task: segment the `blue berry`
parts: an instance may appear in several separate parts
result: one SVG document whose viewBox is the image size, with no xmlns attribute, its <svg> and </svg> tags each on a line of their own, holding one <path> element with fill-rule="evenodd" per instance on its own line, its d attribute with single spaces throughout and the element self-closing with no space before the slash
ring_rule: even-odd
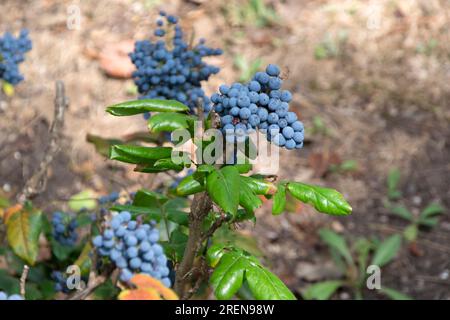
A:
<svg viewBox="0 0 450 320">
<path fill-rule="evenodd" d="M 294 130 L 289 126 L 285 126 L 287 127 L 284 127 L 282 131 L 283 135 L 286 139 L 290 139 L 292 138 L 294 134 Z"/>
<path fill-rule="evenodd" d="M 78 239 L 78 235 L 76 231 L 77 223 L 76 218 L 64 213 L 60 212 L 55 212 L 52 217 L 52 224 L 53 230 L 52 235 L 55 240 L 62 245 L 67 246 L 74 246 Z"/>
<path fill-rule="evenodd" d="M 273 76 L 278 76 L 280 74 L 280 70 L 278 66 L 273 64 L 269 64 L 266 68 L 266 71 L 268 75 Z"/>
<path fill-rule="evenodd" d="M 292 139 L 290 139 L 286 141 L 285 146 L 288 150 L 291 150 L 295 148 L 296 144 L 294 140 Z"/>
</svg>

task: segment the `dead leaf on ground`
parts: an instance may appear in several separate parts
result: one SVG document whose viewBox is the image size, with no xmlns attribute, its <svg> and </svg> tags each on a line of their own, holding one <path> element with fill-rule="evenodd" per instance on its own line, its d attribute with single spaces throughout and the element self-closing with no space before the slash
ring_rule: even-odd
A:
<svg viewBox="0 0 450 320">
<path fill-rule="evenodd" d="M 131 78 L 132 74 L 135 69 L 135 67 L 131 61 L 129 55 L 134 49 L 134 42 L 130 40 L 126 40 L 121 42 L 108 44 L 103 48 L 99 55 L 99 59 L 100 67 L 108 76 L 116 78 L 125 79 Z"/>
</svg>

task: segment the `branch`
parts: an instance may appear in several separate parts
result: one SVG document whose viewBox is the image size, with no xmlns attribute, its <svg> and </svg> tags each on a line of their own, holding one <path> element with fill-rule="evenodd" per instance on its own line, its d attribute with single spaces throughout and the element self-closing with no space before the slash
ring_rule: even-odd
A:
<svg viewBox="0 0 450 320">
<path fill-rule="evenodd" d="M 189 217 L 189 236 L 182 260 L 177 270 L 174 288 L 179 297 L 184 297 L 186 286 L 190 278 L 189 276 L 193 266 L 195 257 L 202 242 L 202 227 L 203 221 L 211 209 L 213 203 L 206 192 L 202 192 L 194 195 L 193 201 L 191 205 L 191 211 Z"/>
<path fill-rule="evenodd" d="M 20 278 L 20 293 L 23 298 L 25 298 L 26 288 L 26 281 L 28 276 L 29 270 L 30 269 L 28 265 L 24 265 L 24 266 L 21 277 Z"/>
<path fill-rule="evenodd" d="M 65 95 L 64 83 L 61 81 L 56 81 L 56 96 L 54 106 L 54 118 L 50 130 L 50 140 L 46 150 L 44 158 L 41 161 L 38 169 L 26 182 L 24 187 L 17 197 L 18 202 L 23 204 L 26 201 L 36 196 L 44 191 L 45 189 L 48 177 L 47 172 L 49 166 L 60 149 L 60 145 L 61 133 L 64 122 L 65 111 L 68 106 L 68 99 Z"/>
</svg>

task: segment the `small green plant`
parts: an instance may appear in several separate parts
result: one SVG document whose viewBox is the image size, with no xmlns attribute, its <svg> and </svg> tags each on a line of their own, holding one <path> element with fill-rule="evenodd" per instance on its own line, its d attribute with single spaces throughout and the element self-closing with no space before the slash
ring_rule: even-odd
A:
<svg viewBox="0 0 450 320">
<path fill-rule="evenodd" d="M 387 189 L 389 201 L 390 200 L 395 200 L 401 197 L 402 193 L 399 189 L 399 184 L 401 176 L 400 170 L 396 168 L 394 168 L 389 171 L 387 180 L 387 184 L 388 190 Z"/>
<path fill-rule="evenodd" d="M 262 64 L 262 59 L 258 58 L 250 62 L 249 60 L 242 55 L 237 55 L 234 59 L 234 66 L 238 69 L 239 73 L 239 81 L 246 82 L 250 80 L 252 76 L 256 73 L 256 71 L 260 69 Z"/>
<path fill-rule="evenodd" d="M 342 54 L 345 46 L 348 39 L 348 35 L 346 31 L 341 30 L 335 38 L 331 34 L 327 34 L 323 40 L 315 47 L 314 52 L 314 56 L 316 60 L 320 60 L 329 59 L 335 58 Z"/>
<path fill-rule="evenodd" d="M 354 298 L 358 299 L 362 299 L 367 280 L 370 275 L 368 267 L 372 265 L 382 268 L 392 261 L 396 256 L 401 246 L 402 239 L 400 235 L 395 234 L 381 242 L 376 239 L 361 238 L 354 242 L 353 246 L 349 247 L 344 237 L 329 229 L 320 229 L 319 234 L 320 238 L 329 248 L 332 259 L 343 275 L 343 279 L 336 279 L 324 281 L 314 284 L 307 288 L 303 293 L 303 297 L 308 300 L 312 299 L 323 300 L 330 299 L 339 288 L 349 288 L 353 293 Z M 410 299 L 409 297 L 393 289 L 381 286 L 379 292 L 392 299 Z"/>
<path fill-rule="evenodd" d="M 403 234 L 405 239 L 410 242 L 414 242 L 417 240 L 419 233 L 419 227 L 425 227 L 432 228 L 436 226 L 439 221 L 437 216 L 444 213 L 444 208 L 439 205 L 435 203 L 430 203 L 426 208 L 422 210 L 418 216 L 414 216 L 414 214 L 403 205 L 399 204 L 397 205 L 393 205 L 390 209 L 393 214 L 409 222 L 409 225 L 404 229 Z"/>
<path fill-rule="evenodd" d="M 331 164 L 329 169 L 330 169 L 331 172 L 336 173 L 346 173 L 356 171 L 358 168 L 358 162 L 355 160 L 350 160 L 345 160 L 338 164 Z"/>
<path fill-rule="evenodd" d="M 278 21 L 278 17 L 275 11 L 272 7 L 265 4 L 264 0 L 248 0 L 246 1 L 233 1 L 227 4 L 225 8 L 225 12 L 227 17 L 231 24 L 240 26 L 249 25 L 253 25 L 259 27 L 264 27 L 274 23 Z"/>
</svg>

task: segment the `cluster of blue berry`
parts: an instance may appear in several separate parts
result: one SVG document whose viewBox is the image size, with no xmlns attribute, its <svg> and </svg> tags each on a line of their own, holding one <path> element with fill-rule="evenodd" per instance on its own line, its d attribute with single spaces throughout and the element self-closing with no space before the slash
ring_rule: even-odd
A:
<svg viewBox="0 0 450 320">
<path fill-rule="evenodd" d="M 130 56 L 137 69 L 133 74 L 134 81 L 142 98 L 157 99 L 171 99 L 179 101 L 190 107 L 193 112 L 199 100 L 203 102 L 204 110 L 209 111 L 211 107 L 210 99 L 205 94 L 201 87 L 201 82 L 208 80 L 211 75 L 220 72 L 219 68 L 208 64 L 203 61 L 204 57 L 223 54 L 222 49 L 214 49 L 206 46 L 203 39 L 191 49 L 183 39 L 183 32 L 178 23 L 178 17 L 168 15 L 164 12 L 160 12 L 161 19 L 157 20 L 157 28 L 154 33 L 156 37 L 165 38 L 154 42 L 146 40 L 136 42 L 134 52 Z"/>
<path fill-rule="evenodd" d="M 2 291 L 0 291 L 0 300 L 24 300 L 24 299 L 21 295 L 15 294 L 9 295 Z"/>
<path fill-rule="evenodd" d="M 98 200 L 99 204 L 102 205 L 104 204 L 116 202 L 119 199 L 120 195 L 118 192 L 113 192 L 107 195 L 103 196 L 101 196 Z"/>
<path fill-rule="evenodd" d="M 26 52 L 30 51 L 32 47 L 32 43 L 28 36 L 28 30 L 23 29 L 16 39 L 11 33 L 7 32 L 0 39 L 0 78 L 9 83 L 13 85 L 16 85 L 24 79 L 23 75 L 20 74 L 18 65 L 25 60 L 24 56 Z"/>
<path fill-rule="evenodd" d="M 78 239 L 78 235 L 76 231 L 78 224 L 76 218 L 68 215 L 61 212 L 54 212 L 52 216 L 52 222 L 53 230 L 52 234 L 54 239 L 59 243 L 65 246 L 71 246 L 75 245 Z"/>
<path fill-rule="evenodd" d="M 162 281 L 161 282 L 168 287 L 172 286 L 169 277 L 169 269 L 167 266 L 168 261 L 163 251 L 163 247 L 156 242 L 159 240 L 159 231 L 149 224 L 139 224 L 135 221 L 131 219 L 131 215 L 128 211 L 123 211 L 113 217 L 108 223 L 102 235 L 97 236 L 93 239 L 93 243 L 101 256 L 110 258 L 120 270 L 120 280 L 127 283 L 135 273 L 144 273 Z"/>
<path fill-rule="evenodd" d="M 230 86 L 225 85 L 221 85 L 219 89 L 220 93 L 216 93 L 211 96 L 211 99 L 214 104 L 214 109 L 221 117 L 221 126 L 228 142 L 244 140 L 250 131 L 258 129 L 267 135 L 267 139 L 279 146 L 289 149 L 302 148 L 304 137 L 304 127 L 301 121 L 298 120 L 296 113 L 289 111 L 289 103 L 292 99 L 292 95 L 290 91 L 286 90 L 281 90 L 282 82 L 280 76 L 280 70 L 278 66 L 271 64 L 266 67 L 266 72 L 257 72 L 248 84 L 235 83 Z"/>
</svg>

